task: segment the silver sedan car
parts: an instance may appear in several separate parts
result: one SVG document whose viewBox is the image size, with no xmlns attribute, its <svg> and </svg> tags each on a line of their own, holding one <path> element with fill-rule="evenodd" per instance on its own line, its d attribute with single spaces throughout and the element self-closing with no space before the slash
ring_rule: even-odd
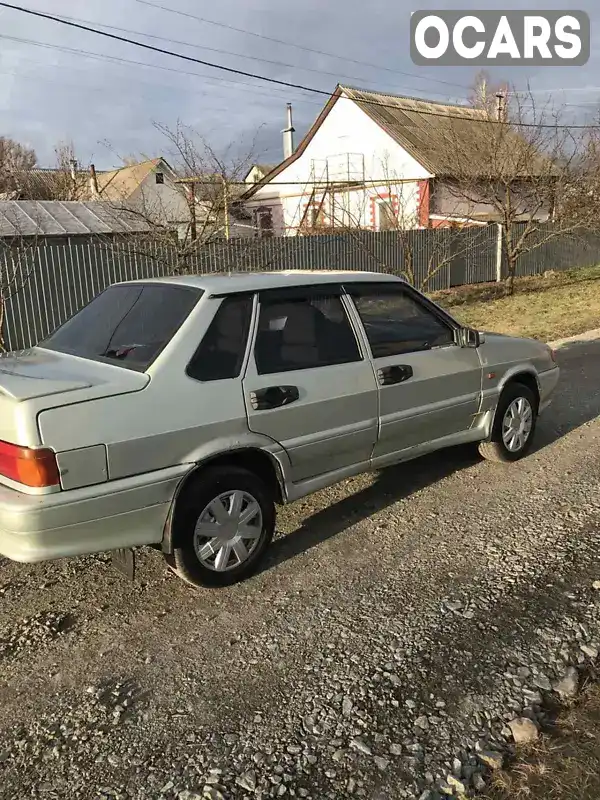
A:
<svg viewBox="0 0 600 800">
<path fill-rule="evenodd" d="M 187 276 L 112 284 L 37 347 L 0 358 L 0 554 L 17 561 L 33 562 L 105 551 L 132 553 L 137 546 L 150 545 L 162 551 L 171 569 L 193 585 L 222 586 L 244 579 L 255 571 L 273 537 L 276 505 L 290 502 L 358 473 L 375 470 L 457 444 L 476 443 L 485 457 L 510 463 L 523 457 L 531 447 L 538 415 L 548 406 L 560 374 L 552 350 L 541 342 L 469 330 L 401 279 L 378 273 L 327 271 L 284 271 L 233 275 Z"/>
</svg>

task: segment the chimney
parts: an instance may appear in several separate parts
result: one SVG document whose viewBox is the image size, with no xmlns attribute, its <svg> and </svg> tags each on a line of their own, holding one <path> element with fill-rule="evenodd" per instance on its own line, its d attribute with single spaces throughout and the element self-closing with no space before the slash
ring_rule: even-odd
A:
<svg viewBox="0 0 600 800">
<path fill-rule="evenodd" d="M 500 91 L 496 93 L 497 105 L 497 121 L 502 122 L 506 121 L 506 97 L 504 91 Z"/>
<path fill-rule="evenodd" d="M 294 136 L 295 130 L 293 126 L 292 115 L 292 103 L 287 103 L 287 127 L 282 131 L 283 135 L 283 145 L 284 159 L 290 158 L 294 151 Z"/>
<path fill-rule="evenodd" d="M 90 164 L 90 183 L 91 195 L 93 200 L 99 200 L 99 193 L 96 172 L 94 164 Z"/>
</svg>

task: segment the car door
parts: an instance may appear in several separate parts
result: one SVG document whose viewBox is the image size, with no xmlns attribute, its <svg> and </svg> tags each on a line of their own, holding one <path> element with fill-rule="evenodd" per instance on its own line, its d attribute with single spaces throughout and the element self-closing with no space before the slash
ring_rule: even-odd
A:
<svg viewBox="0 0 600 800">
<path fill-rule="evenodd" d="M 477 413 L 481 397 L 482 367 L 477 349 L 461 347 L 455 344 L 453 326 L 436 307 L 406 285 L 393 283 L 381 284 L 349 284 L 346 288 L 352 299 L 368 340 L 379 386 L 380 406 L 380 431 L 373 458 L 383 457 L 465 431 L 470 428 Z"/>
<path fill-rule="evenodd" d="M 378 433 L 378 390 L 371 362 L 362 346 L 347 312 L 348 299 L 343 299 L 341 286 L 310 287 L 263 291 L 259 295 L 259 312 L 253 352 L 244 381 L 244 394 L 250 430 L 269 436 L 283 446 L 290 457 L 293 481 L 297 482 L 355 465 L 368 465 Z"/>
</svg>

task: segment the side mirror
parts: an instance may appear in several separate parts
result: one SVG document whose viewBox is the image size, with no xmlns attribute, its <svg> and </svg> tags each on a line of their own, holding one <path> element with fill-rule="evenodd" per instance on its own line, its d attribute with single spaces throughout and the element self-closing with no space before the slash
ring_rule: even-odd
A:
<svg viewBox="0 0 600 800">
<path fill-rule="evenodd" d="M 467 327 L 457 329 L 455 333 L 455 340 L 457 345 L 461 347 L 478 348 L 483 343 L 484 339 L 483 335 L 476 330 Z"/>
</svg>

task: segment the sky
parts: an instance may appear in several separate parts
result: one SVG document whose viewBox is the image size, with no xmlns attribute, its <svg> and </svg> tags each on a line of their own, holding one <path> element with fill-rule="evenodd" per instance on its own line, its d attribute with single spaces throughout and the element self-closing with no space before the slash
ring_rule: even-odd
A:
<svg viewBox="0 0 600 800">
<path fill-rule="evenodd" d="M 155 124 L 174 128 L 178 121 L 200 133 L 217 152 L 250 153 L 257 162 L 276 163 L 282 159 L 282 139 L 286 102 L 292 102 L 297 142 L 318 115 L 327 97 L 275 85 L 192 63 L 2 8 L 0 14 L 0 132 L 34 148 L 41 166 L 55 165 L 54 147 L 59 142 L 72 141 L 80 163 L 105 169 L 122 164 L 125 158 L 169 157 L 171 146 Z M 16 0 L 14 4 L 83 22 L 123 36 L 224 66 L 331 92 L 339 82 L 364 88 L 443 101 L 465 102 L 477 70 L 470 67 L 416 67 L 409 55 L 410 11 L 421 9 L 565 9 L 565 1 L 474 3 L 470 0 L 412 0 L 305 0 L 301 3 L 279 0 Z M 578 0 L 576 9 L 588 11 L 592 26 L 592 55 L 586 67 L 503 68 L 489 73 L 519 88 L 530 87 L 537 101 L 568 105 L 565 112 L 570 120 L 589 120 L 600 101 L 600 40 L 600 4 L 595 0 Z"/>
</svg>

